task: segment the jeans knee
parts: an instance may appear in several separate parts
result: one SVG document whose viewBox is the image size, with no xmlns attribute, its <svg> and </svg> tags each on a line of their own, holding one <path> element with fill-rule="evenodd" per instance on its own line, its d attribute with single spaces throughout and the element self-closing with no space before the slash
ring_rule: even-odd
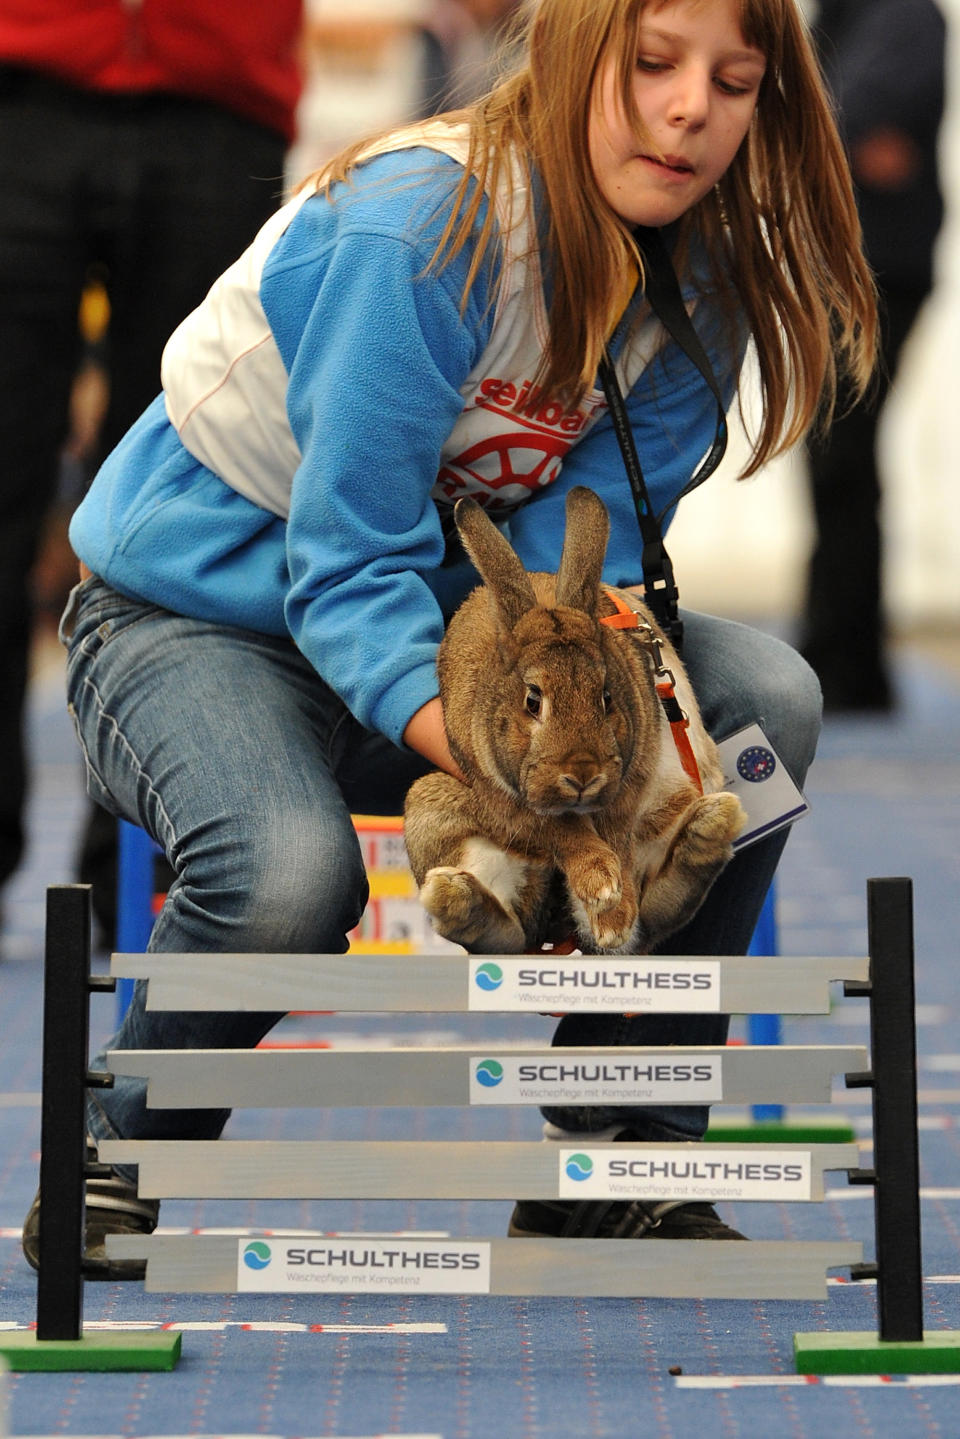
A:
<svg viewBox="0 0 960 1439">
<path fill-rule="evenodd" d="M 249 823 L 225 836 L 183 846 L 177 861 L 178 876 L 157 928 L 165 921 L 201 943 L 172 943 L 174 935 L 154 935 L 154 947 L 246 952 L 343 952 L 347 934 L 360 920 L 369 892 L 358 846 L 349 827 L 338 840 L 328 834 L 316 817 L 288 815 L 276 823 Z"/>
<path fill-rule="evenodd" d="M 816 674 L 797 651 L 776 636 L 738 622 L 686 611 L 684 661 L 707 727 L 716 739 L 722 740 L 749 725 L 759 723 L 794 779 L 801 784 L 814 755 L 821 725 L 822 699 Z"/>
<path fill-rule="evenodd" d="M 781 643 L 754 692 L 754 698 L 764 731 L 794 779 L 801 784 L 814 757 L 821 728 L 823 703 L 818 677 L 808 663 L 795 650 Z"/>
</svg>

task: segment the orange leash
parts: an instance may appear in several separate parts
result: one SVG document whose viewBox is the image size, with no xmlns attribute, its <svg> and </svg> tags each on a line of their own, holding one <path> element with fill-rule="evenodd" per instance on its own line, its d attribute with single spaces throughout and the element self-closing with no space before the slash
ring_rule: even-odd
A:
<svg viewBox="0 0 960 1439">
<path fill-rule="evenodd" d="M 683 770 L 699 791 L 703 793 L 702 779 L 689 737 L 689 719 L 683 711 L 675 695 L 675 679 L 672 673 L 662 662 L 661 641 L 650 625 L 613 590 L 605 588 L 605 592 L 615 606 L 618 613 L 600 618 L 600 623 L 619 630 L 635 629 L 647 633 L 637 636 L 651 649 L 654 665 L 656 690 L 668 722 Z"/>
</svg>

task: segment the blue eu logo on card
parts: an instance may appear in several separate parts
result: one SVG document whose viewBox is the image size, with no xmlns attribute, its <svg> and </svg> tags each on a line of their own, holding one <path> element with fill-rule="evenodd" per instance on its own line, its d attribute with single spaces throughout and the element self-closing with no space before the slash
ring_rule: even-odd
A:
<svg viewBox="0 0 960 1439">
<path fill-rule="evenodd" d="M 746 781 L 756 783 L 769 779 L 775 771 L 777 763 L 776 758 L 771 750 L 761 745 L 753 745 L 746 748 L 739 754 L 736 764 L 738 774 Z"/>
</svg>

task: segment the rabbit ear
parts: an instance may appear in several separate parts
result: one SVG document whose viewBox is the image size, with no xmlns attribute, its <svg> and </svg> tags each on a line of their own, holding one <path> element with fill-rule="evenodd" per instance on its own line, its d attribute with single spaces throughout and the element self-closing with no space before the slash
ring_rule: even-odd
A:
<svg viewBox="0 0 960 1439">
<path fill-rule="evenodd" d="M 467 553 L 494 597 L 509 628 L 513 627 L 526 612 L 535 607 L 537 602 L 529 576 L 518 557 L 505 538 L 474 499 L 465 496 L 456 503 L 454 513 L 457 527 Z"/>
<path fill-rule="evenodd" d="M 595 492 L 583 486 L 572 488 L 567 497 L 565 538 L 556 583 L 557 603 L 597 615 L 599 587 L 609 534 L 609 519 L 606 506 Z"/>
</svg>

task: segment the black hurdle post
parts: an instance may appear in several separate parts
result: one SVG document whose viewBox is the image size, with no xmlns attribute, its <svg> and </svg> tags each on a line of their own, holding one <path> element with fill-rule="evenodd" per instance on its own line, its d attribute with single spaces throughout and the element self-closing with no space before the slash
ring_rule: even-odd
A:
<svg viewBox="0 0 960 1439">
<path fill-rule="evenodd" d="M 88 1075 L 89 997 L 91 990 L 114 988 L 114 980 L 90 976 L 91 897 L 89 885 L 55 885 L 47 888 L 43 1021 L 39 1249 L 36 1339 L 79 1340 L 82 1332 L 84 1197 L 86 1165 L 85 1089 L 93 1077 Z"/>
<path fill-rule="evenodd" d="M 881 1341 L 923 1341 L 923 1310 L 920 1215 L 912 882 L 907 878 L 875 878 L 868 881 L 868 944 L 870 960 L 870 988 L 872 1099 L 874 1147 L 874 1192 L 879 1328 Z"/>
</svg>

